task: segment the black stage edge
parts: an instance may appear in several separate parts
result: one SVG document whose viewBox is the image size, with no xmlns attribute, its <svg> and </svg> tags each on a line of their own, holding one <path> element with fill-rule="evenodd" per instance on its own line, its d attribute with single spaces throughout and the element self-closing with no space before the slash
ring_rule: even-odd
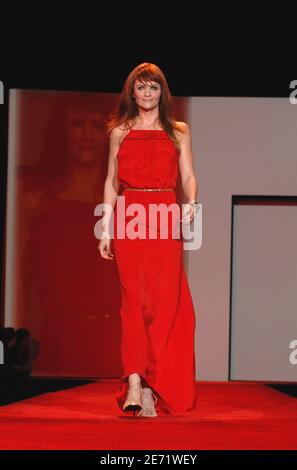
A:
<svg viewBox="0 0 297 470">
<path fill-rule="evenodd" d="M 60 378 L 38 377 L 25 377 L 20 383 L 20 380 L 17 387 L 13 382 L 10 387 L 9 384 L 5 387 L 0 388 L 0 425 L 1 423 L 1 406 L 5 406 L 13 403 L 38 396 L 43 394 L 72 388 L 93 383 L 94 380 L 70 378 Z"/>
<path fill-rule="evenodd" d="M 272 451 L 224 451 L 186 450 L 145 450 L 135 451 L 117 450 L 111 451 L 107 450 L 83 451 L 0 451 L 0 460 L 14 461 L 19 460 L 39 463 L 44 460 L 73 461 L 86 464 L 90 463 L 97 466 L 116 465 L 120 465 L 124 468 L 134 468 L 143 465 L 168 465 L 172 464 L 177 466 L 184 465 L 194 465 L 203 468 L 209 468 L 210 464 L 215 465 L 215 469 L 224 464 L 247 465 L 251 465 L 257 463 L 261 465 L 265 464 L 265 468 L 284 468 L 283 464 L 293 464 L 297 462 L 297 455 L 295 450 L 281 451 L 276 450 Z"/>
</svg>

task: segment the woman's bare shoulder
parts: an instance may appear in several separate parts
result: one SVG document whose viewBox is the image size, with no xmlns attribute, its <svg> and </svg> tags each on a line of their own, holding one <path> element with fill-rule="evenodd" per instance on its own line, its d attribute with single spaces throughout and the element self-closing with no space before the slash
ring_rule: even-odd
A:
<svg viewBox="0 0 297 470">
<path fill-rule="evenodd" d="M 110 139 L 111 139 L 116 143 L 119 145 L 123 139 L 127 134 L 128 133 L 130 128 L 125 124 L 121 124 L 121 125 L 115 127 L 111 130 L 110 135 Z"/>
<path fill-rule="evenodd" d="M 188 133 L 190 131 L 190 127 L 186 122 L 180 121 L 176 121 L 175 124 L 176 124 L 177 132 L 182 133 L 180 134 Z"/>
<path fill-rule="evenodd" d="M 110 132 L 110 138 L 114 140 L 120 139 L 122 135 L 123 131 L 123 128 L 119 126 L 115 127 L 113 127 L 113 128 Z"/>
<path fill-rule="evenodd" d="M 176 121 L 175 124 L 175 132 L 177 139 L 181 142 L 183 142 L 185 138 L 189 136 L 190 134 L 190 127 L 186 122 L 180 121 Z"/>
</svg>

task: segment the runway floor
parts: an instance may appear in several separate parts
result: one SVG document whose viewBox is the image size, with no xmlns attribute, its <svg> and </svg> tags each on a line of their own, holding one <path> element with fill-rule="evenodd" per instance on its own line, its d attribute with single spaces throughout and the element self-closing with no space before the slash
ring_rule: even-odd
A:
<svg viewBox="0 0 297 470">
<path fill-rule="evenodd" d="M 11 450 L 79 449 L 90 450 L 157 449 L 162 450 L 185 449 L 191 450 L 244 449 L 297 449 L 297 398 L 266 385 L 252 382 L 197 382 L 197 407 L 190 412 L 173 415 L 160 415 L 156 418 L 135 418 L 119 409 L 113 396 L 118 385 L 118 380 L 101 380 L 66 389 L 43 394 L 0 407 L 0 449 Z"/>
</svg>

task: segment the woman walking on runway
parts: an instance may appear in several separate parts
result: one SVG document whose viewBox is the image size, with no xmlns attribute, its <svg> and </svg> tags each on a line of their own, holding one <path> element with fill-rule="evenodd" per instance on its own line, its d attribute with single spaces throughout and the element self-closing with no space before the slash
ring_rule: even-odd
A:
<svg viewBox="0 0 297 470">
<path fill-rule="evenodd" d="M 183 189 L 188 202 L 183 207 L 183 215 L 175 220 L 175 227 L 191 223 L 196 215 L 198 187 L 193 167 L 190 127 L 185 123 L 177 121 L 172 117 L 170 107 L 171 96 L 165 76 L 156 64 L 144 63 L 134 68 L 125 81 L 117 112 L 109 122 L 109 134 L 110 140 L 108 172 L 104 188 L 104 203 L 115 209 L 104 213 L 104 227 L 108 233 L 112 212 L 114 216 L 114 238 L 102 237 L 99 246 L 101 256 L 108 260 L 115 260 L 119 275 L 122 299 L 120 312 L 122 329 L 121 354 L 123 373 L 120 379 L 120 385 L 115 397 L 120 408 L 124 411 L 138 411 L 138 416 L 157 417 L 157 411 L 167 413 L 184 412 L 195 406 L 195 361 L 194 342 L 196 319 L 191 295 L 182 260 L 183 248 L 183 239 L 171 233 L 161 238 L 164 227 L 152 220 L 150 207 L 157 204 L 167 208 L 177 204 L 175 189 L 179 170 Z M 140 204 L 144 211 L 138 219 L 138 229 L 143 236 L 119 238 L 117 229 L 123 219 L 126 233 L 133 217 L 126 213 L 130 204 Z M 123 218 L 120 209 L 119 196 L 124 196 L 126 212 Z M 168 227 L 174 216 L 169 210 Z"/>
</svg>

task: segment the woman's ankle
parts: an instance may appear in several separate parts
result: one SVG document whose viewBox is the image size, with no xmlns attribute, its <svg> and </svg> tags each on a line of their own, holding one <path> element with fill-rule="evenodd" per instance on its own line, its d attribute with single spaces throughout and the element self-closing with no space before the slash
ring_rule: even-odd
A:
<svg viewBox="0 0 297 470">
<path fill-rule="evenodd" d="M 141 379 L 138 373 L 134 373 L 129 375 L 128 380 L 129 384 L 133 384 L 137 383 L 141 381 Z"/>
</svg>

